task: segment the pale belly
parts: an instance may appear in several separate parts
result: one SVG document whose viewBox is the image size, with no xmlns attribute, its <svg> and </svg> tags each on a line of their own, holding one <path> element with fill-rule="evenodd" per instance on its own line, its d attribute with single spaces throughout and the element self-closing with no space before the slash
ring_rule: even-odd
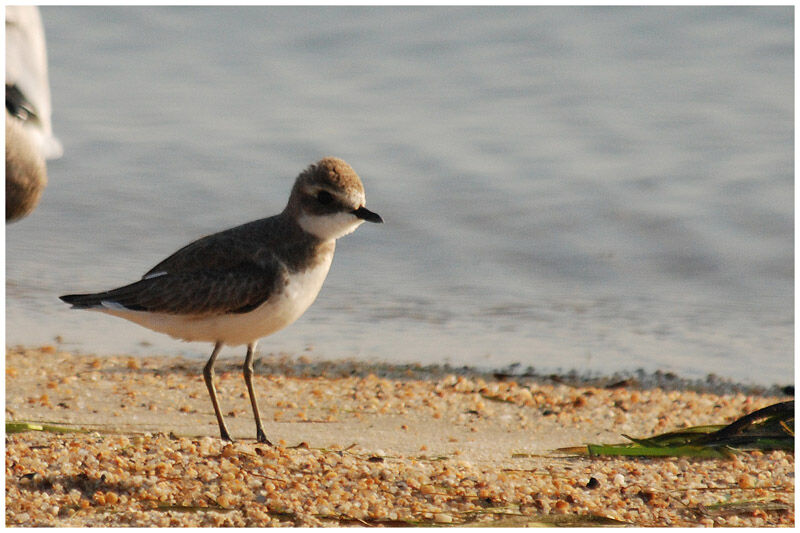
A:
<svg viewBox="0 0 800 533">
<path fill-rule="evenodd" d="M 308 272 L 291 276 L 288 283 L 282 292 L 271 297 L 262 305 L 250 312 L 208 316 L 179 315 L 133 311 L 122 309 L 97 309 L 102 312 L 123 318 L 150 329 L 187 341 L 197 341 L 220 342 L 232 346 L 251 343 L 284 328 L 298 319 L 315 300 L 331 265 L 332 253 L 330 258 Z"/>
</svg>

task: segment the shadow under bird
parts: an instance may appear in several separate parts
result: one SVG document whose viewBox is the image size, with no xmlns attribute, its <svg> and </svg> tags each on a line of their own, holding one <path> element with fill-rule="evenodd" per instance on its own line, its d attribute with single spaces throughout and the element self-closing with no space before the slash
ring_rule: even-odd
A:
<svg viewBox="0 0 800 533">
<path fill-rule="evenodd" d="M 331 264 L 337 239 L 352 232 L 364 221 L 382 223 L 381 216 L 365 208 L 365 194 L 360 178 L 347 163 L 340 159 L 328 157 L 310 166 L 297 177 L 285 209 L 280 214 L 248 223 L 204 237 L 185 246 L 151 269 L 137 282 L 105 292 L 60 296 L 75 309 L 89 309 L 121 317 L 153 330 L 187 341 L 203 341 L 216 343 L 203 373 L 223 440 L 232 441 L 220 409 L 214 384 L 214 364 L 222 345 L 248 345 L 243 372 L 254 415 L 258 442 L 270 444 L 263 429 L 252 381 L 254 351 L 258 340 L 287 326 L 299 318 L 314 301 L 320 290 Z"/>
</svg>

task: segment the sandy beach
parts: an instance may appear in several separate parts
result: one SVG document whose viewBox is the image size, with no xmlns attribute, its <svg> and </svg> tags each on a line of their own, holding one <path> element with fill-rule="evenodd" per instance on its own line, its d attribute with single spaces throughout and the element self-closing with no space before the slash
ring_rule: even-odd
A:
<svg viewBox="0 0 800 533">
<path fill-rule="evenodd" d="M 217 365 L 217 390 L 235 444 L 221 441 L 202 375 L 202 361 L 170 357 L 92 356 L 45 346 L 36 348 L 6 348 L 6 422 L 26 422 L 80 429 L 76 432 L 28 431 L 6 436 L 6 525 L 13 526 L 346 526 L 601 524 L 644 526 L 792 526 L 794 522 L 794 454 L 785 452 L 746 452 L 729 459 L 661 458 L 594 458 L 553 452 L 557 448 L 624 441 L 622 434 L 644 437 L 688 426 L 726 423 L 754 410 L 792 397 L 780 395 L 780 389 L 748 390 L 722 384 L 703 390 L 647 384 L 637 380 L 570 383 L 556 378 L 483 374 L 446 368 L 398 367 L 265 356 L 257 359 L 255 381 L 267 435 L 276 446 L 258 444 L 238 356 L 224 356 Z"/>
</svg>

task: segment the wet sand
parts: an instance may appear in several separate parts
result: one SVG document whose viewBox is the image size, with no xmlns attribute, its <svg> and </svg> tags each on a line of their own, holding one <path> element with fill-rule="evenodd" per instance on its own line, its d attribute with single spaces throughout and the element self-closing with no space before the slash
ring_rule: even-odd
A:
<svg viewBox="0 0 800 533">
<path fill-rule="evenodd" d="M 676 390 L 635 382 L 558 383 L 551 379 L 345 362 L 316 363 L 302 359 L 267 357 L 257 359 L 255 382 L 267 435 L 275 447 L 255 443 L 255 429 L 238 357 L 224 357 L 217 364 L 217 391 L 235 444 L 222 443 L 202 376 L 202 361 L 178 358 L 80 355 L 49 346 L 34 348 L 6 348 L 6 420 L 66 425 L 87 432 L 57 433 L 36 430 L 6 436 L 6 524 L 10 526 L 205 526 L 438 525 L 627 524 L 641 526 L 790 526 L 794 524 L 794 453 L 749 451 L 730 459 L 619 459 L 566 456 L 552 452 L 560 447 L 625 441 L 621 434 L 644 437 L 687 426 L 723 423 L 786 398 L 772 391 L 740 391 L 723 383 L 706 391 Z"/>
</svg>

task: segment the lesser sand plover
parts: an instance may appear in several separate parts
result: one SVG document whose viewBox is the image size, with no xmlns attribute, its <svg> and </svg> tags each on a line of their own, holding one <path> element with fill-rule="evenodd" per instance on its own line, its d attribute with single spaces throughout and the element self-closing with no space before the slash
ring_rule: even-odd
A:
<svg viewBox="0 0 800 533">
<path fill-rule="evenodd" d="M 381 223 L 383 218 L 365 207 L 365 195 L 361 180 L 347 163 L 338 158 L 325 158 L 303 171 L 295 181 L 287 206 L 280 214 L 241 225 L 200 239 L 182 248 L 147 272 L 140 281 L 109 291 L 91 294 L 68 295 L 59 297 L 74 308 L 96 310 L 126 319 L 153 330 L 187 341 L 207 341 L 216 343 L 204 370 L 204 376 L 223 440 L 232 440 L 221 413 L 214 384 L 214 364 L 222 345 L 248 345 L 243 372 L 255 419 L 258 442 L 269 443 L 263 429 L 252 381 L 254 349 L 258 340 L 291 324 L 312 304 L 320 290 L 332 261 L 336 239 L 353 232 L 364 221 Z"/>
</svg>

